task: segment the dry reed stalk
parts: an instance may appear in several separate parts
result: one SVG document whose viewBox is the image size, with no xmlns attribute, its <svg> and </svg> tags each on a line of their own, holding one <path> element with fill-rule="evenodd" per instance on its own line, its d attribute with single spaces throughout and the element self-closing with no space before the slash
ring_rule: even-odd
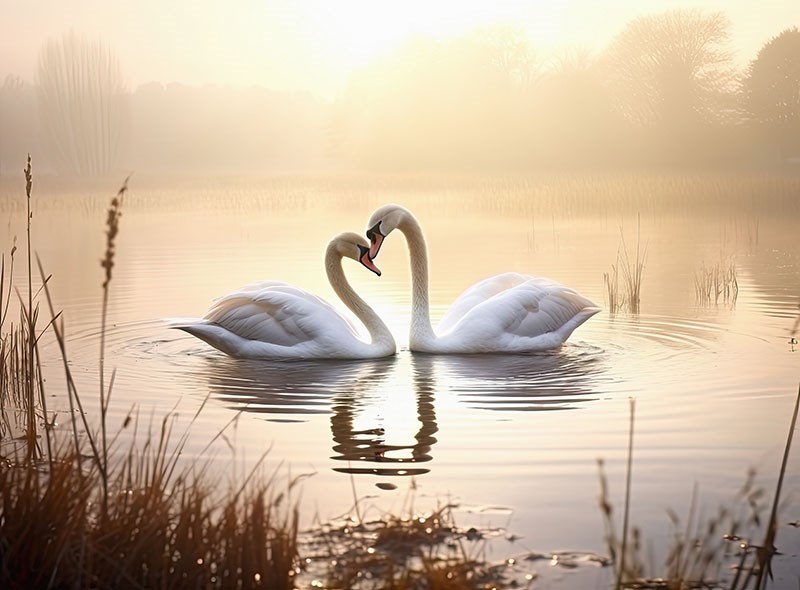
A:
<svg viewBox="0 0 800 590">
<path fill-rule="evenodd" d="M 621 238 L 621 246 L 617 252 L 616 264 L 611 265 L 611 273 L 604 273 L 604 282 L 607 293 L 609 310 L 613 313 L 624 310 L 636 314 L 640 313 L 641 297 L 641 286 L 643 278 L 643 272 L 646 255 L 646 248 L 642 250 L 640 244 L 640 216 L 637 216 L 637 233 L 636 256 L 633 260 L 628 251 L 622 228 L 620 228 Z M 620 270 L 623 282 L 623 289 L 621 294 L 619 282 Z"/>
<path fill-rule="evenodd" d="M 616 570 L 616 588 L 679 590 L 690 589 L 763 590 L 771 573 L 771 560 L 776 553 L 777 513 L 800 404 L 800 391 L 799 387 L 790 424 L 763 542 L 759 545 L 752 544 L 740 535 L 743 526 L 760 528 L 765 492 L 754 485 L 755 472 L 751 470 L 743 486 L 734 496 L 734 507 L 721 506 L 713 517 L 705 519 L 699 517 L 697 487 L 693 490 L 688 519 L 683 529 L 679 528 L 680 519 L 673 511 L 667 511 L 676 531 L 669 549 L 663 577 L 645 577 L 640 558 L 641 542 L 637 529 L 633 529 L 633 552 L 627 550 L 629 544 L 624 524 L 622 539 L 618 538 L 615 531 L 612 506 L 602 460 L 598 460 L 601 490 L 599 503 L 605 526 L 605 541 Z M 738 552 L 732 580 L 725 584 L 722 577 L 723 567 L 731 556 L 728 549 L 734 543 Z M 629 496 L 627 480 L 630 476 L 632 431 L 631 425 L 626 482 L 626 513 Z M 743 502 L 750 511 L 750 516 L 743 520 L 735 506 Z M 632 566 L 628 561 L 632 559 L 636 562 Z"/>
<path fill-rule="evenodd" d="M 0 462 L 0 586 L 12 589 L 47 587 L 212 588 L 241 587 L 292 588 L 297 568 L 297 510 L 285 507 L 298 477 L 290 483 L 288 493 L 274 493 L 274 475 L 265 482 L 255 479 L 267 453 L 238 487 L 212 495 L 213 487 L 204 468 L 178 466 L 190 431 L 205 403 L 201 404 L 183 435 L 173 444 L 174 410 L 163 419 L 158 433 L 151 433 L 140 443 L 134 434 L 126 454 L 120 457 L 114 449 L 118 436 L 100 441 L 89 425 L 69 367 L 62 318 L 54 311 L 49 285 L 41 261 L 36 258 L 51 318 L 44 330 L 53 330 L 61 352 L 71 412 L 72 439 L 61 439 L 46 425 L 43 435 L 52 446 L 47 467 L 27 459 L 31 451 L 24 445 Z M 2 373 L 20 388 L 20 401 L 28 400 L 26 380 L 35 380 L 42 394 L 45 388 L 39 375 L 30 372 L 28 332 L 38 316 L 35 312 L 24 316 L 19 328 L 2 334 Z M 114 231 L 109 231 L 105 261 L 113 262 Z M 0 298 L 5 291 L 5 263 L 0 264 Z M 122 428 L 138 423 L 138 414 L 130 413 Z M 32 340 L 38 367 L 38 337 Z M 90 462 L 86 463 L 85 446 L 91 445 Z M 108 292 L 111 263 L 104 288 Z M 24 409 L 36 412 L 37 403 Z M 4 399 L 10 392 L 4 388 L 0 394 Z"/>
<path fill-rule="evenodd" d="M 695 292 L 697 300 L 706 304 L 714 303 L 718 304 L 721 298 L 724 303 L 735 303 L 738 297 L 739 288 L 736 267 L 735 263 L 731 262 L 727 264 L 718 261 L 714 266 L 707 267 L 704 263 L 700 270 L 695 272 Z"/>
</svg>

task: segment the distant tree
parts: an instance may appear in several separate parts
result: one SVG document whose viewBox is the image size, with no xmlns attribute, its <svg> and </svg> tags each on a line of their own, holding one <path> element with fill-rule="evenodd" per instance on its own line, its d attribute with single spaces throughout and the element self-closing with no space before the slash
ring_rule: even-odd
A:
<svg viewBox="0 0 800 590">
<path fill-rule="evenodd" d="M 777 147 L 781 160 L 792 155 L 800 155 L 800 30 L 795 27 L 784 31 L 767 42 L 761 49 L 756 58 L 751 64 L 744 82 L 745 108 L 750 120 L 758 130 L 762 132 L 768 141 Z"/>
<path fill-rule="evenodd" d="M 498 86 L 504 86 L 508 88 L 526 88 L 534 81 L 538 72 L 536 60 L 533 50 L 525 34 L 521 29 L 505 25 L 494 25 L 476 30 L 473 34 L 465 38 L 466 42 L 471 44 L 476 48 L 475 55 L 480 57 L 475 64 L 491 75 Z"/>
<path fill-rule="evenodd" d="M 524 155 L 519 146 L 523 135 L 519 119 L 525 108 L 525 94 L 536 71 L 533 53 L 523 32 L 507 27 L 491 27 L 477 30 L 463 37 L 442 41 L 424 37 L 415 38 L 389 55 L 355 74 L 333 110 L 329 127 L 330 153 L 343 160 L 361 166 L 390 169 L 473 169 L 477 165 L 484 167 L 504 167 L 512 165 Z"/>
<path fill-rule="evenodd" d="M 43 146 L 57 171 L 84 175 L 106 173 L 117 164 L 126 123 L 128 93 L 122 77 L 118 59 L 109 47 L 99 41 L 90 41 L 72 31 L 59 39 L 49 39 L 40 51 L 36 76 L 38 106 Z"/>
<path fill-rule="evenodd" d="M 614 92 L 618 108 L 627 119 L 644 126 L 661 126 L 675 130 L 676 126 L 690 128 L 698 123 L 719 122 L 729 111 L 729 101 L 735 78 L 730 52 L 726 48 L 729 38 L 729 22 L 722 13 L 706 13 L 696 10 L 673 10 L 664 13 L 639 17 L 630 22 L 611 44 L 606 53 L 609 86 Z"/>
<path fill-rule="evenodd" d="M 565 52 L 557 57 L 551 68 L 537 80 L 533 88 L 530 106 L 534 125 L 532 139 L 533 160 L 546 164 L 555 164 L 563 166 L 593 166 L 607 164 L 620 155 L 614 152 L 619 148 L 617 139 L 621 126 L 603 82 L 602 73 L 595 57 L 585 50 L 576 49 Z"/>
</svg>

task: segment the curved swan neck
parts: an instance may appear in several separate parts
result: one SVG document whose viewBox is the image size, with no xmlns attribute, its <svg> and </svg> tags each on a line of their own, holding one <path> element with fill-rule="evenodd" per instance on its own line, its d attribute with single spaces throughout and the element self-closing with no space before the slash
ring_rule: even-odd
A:
<svg viewBox="0 0 800 590">
<path fill-rule="evenodd" d="M 342 256 L 336 250 L 335 244 L 331 243 L 326 251 L 325 262 L 326 271 L 330 284 L 343 303 L 349 308 L 364 325 L 368 331 L 372 341 L 372 345 L 389 351 L 389 353 L 394 352 L 395 342 L 387 326 L 367 303 L 356 293 L 347 280 L 342 267 Z"/>
<path fill-rule="evenodd" d="M 410 212 L 406 211 L 397 227 L 405 236 L 409 249 L 412 284 L 412 313 L 410 335 L 410 344 L 413 350 L 416 344 L 435 340 L 436 337 L 431 326 L 429 307 L 429 278 L 427 248 L 423 233 L 418 221 Z"/>
</svg>

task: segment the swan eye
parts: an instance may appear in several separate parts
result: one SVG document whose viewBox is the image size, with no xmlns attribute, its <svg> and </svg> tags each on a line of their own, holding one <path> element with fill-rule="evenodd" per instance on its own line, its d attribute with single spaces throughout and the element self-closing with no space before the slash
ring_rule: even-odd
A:
<svg viewBox="0 0 800 590">
<path fill-rule="evenodd" d="M 375 224 L 372 228 L 368 229 L 366 233 L 367 238 L 371 240 L 373 243 L 377 240 L 377 236 L 386 237 L 382 233 L 380 229 L 381 221 Z"/>
</svg>

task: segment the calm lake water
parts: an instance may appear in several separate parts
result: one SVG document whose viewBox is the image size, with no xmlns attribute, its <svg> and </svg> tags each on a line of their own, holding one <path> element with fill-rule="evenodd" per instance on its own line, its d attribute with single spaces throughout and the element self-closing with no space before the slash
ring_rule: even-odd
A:
<svg viewBox="0 0 800 590">
<path fill-rule="evenodd" d="M 686 518 L 695 485 L 702 514 L 710 515 L 735 495 L 752 467 L 768 492 L 762 517 L 767 519 L 800 376 L 800 347 L 790 342 L 800 305 L 800 245 L 797 179 L 776 199 L 761 198 L 773 181 L 756 182 L 730 207 L 703 193 L 715 180 L 688 181 L 666 177 L 598 180 L 596 194 L 589 178 L 575 184 L 544 180 L 439 178 L 193 179 L 167 183 L 133 177 L 124 206 L 109 307 L 107 367 L 116 369 L 110 421 L 113 432 L 134 406 L 139 412 L 140 431 L 175 409 L 175 431 L 181 434 L 205 400 L 205 406 L 191 427 L 185 459 L 207 458 L 223 485 L 241 475 L 267 451 L 266 468 L 284 478 L 308 474 L 297 494 L 305 524 L 338 516 L 350 510 L 357 495 L 365 517 L 408 510 L 410 490 L 416 510 L 457 501 L 457 522 L 499 527 L 520 539 L 493 549 L 500 556 L 571 549 L 606 554 L 599 503 L 598 458 L 604 459 L 613 503 L 622 513 L 630 399 L 636 399 L 631 521 L 641 527 L 660 565 L 671 532 L 667 508 Z M 605 309 L 577 330 L 561 350 L 526 356 L 425 356 L 407 351 L 411 285 L 403 236 L 389 236 L 377 261 L 384 273 L 380 279 L 348 259 L 343 264 L 352 284 L 388 323 L 401 349 L 393 359 L 361 362 L 258 362 L 233 360 L 191 336 L 166 328 L 161 318 L 204 315 L 212 299 L 251 281 L 278 278 L 313 292 L 345 310 L 327 284 L 322 255 L 329 239 L 345 229 L 363 233 L 372 209 L 389 201 L 404 204 L 418 216 L 429 242 L 433 325 L 463 289 L 483 277 L 508 270 L 546 276 L 575 288 Z M 104 212 L 119 183 L 63 186 L 46 177 L 34 183 L 33 243 L 52 279 L 53 294 L 66 319 L 69 359 L 86 405 L 96 414 Z M 785 481 L 775 587 L 796 588 L 800 561 L 800 507 L 800 449 L 796 440 Z M 603 279 L 625 247 L 635 257 L 637 240 L 644 259 L 641 313 L 609 312 Z M 0 197 L 5 253 L 15 237 L 24 245 L 24 180 L 4 178 Z M 739 289 L 737 301 L 698 302 L 694 275 L 717 264 L 735 267 Z M 611 571 L 588 566 L 571 570 L 533 561 L 528 567 L 559 587 L 600 587 Z M 64 387 L 56 345 L 47 342 L 48 391 L 59 405 Z M 681 200 L 670 201 L 662 191 L 678 191 Z M 23 286 L 22 256 L 14 273 Z"/>
</svg>

